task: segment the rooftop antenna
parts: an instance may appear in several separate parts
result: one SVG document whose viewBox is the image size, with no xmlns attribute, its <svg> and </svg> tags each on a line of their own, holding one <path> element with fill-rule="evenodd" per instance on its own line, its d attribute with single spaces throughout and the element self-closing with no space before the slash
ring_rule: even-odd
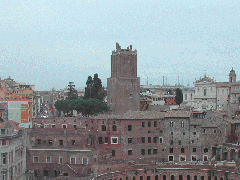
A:
<svg viewBox="0 0 240 180">
<path fill-rule="evenodd" d="M 164 75 L 163 77 L 163 87 L 164 85 Z"/>
<path fill-rule="evenodd" d="M 147 77 L 147 87 L 148 85 L 148 75 Z"/>
<path fill-rule="evenodd" d="M 166 79 L 166 85 L 168 85 L 167 82 L 167 76 Z"/>
</svg>

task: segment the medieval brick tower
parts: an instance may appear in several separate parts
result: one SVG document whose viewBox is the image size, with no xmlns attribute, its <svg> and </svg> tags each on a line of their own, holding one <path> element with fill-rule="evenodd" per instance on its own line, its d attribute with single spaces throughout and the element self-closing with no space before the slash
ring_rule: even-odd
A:
<svg viewBox="0 0 240 180">
<path fill-rule="evenodd" d="M 140 107 L 140 79 L 137 75 L 137 50 L 132 51 L 132 45 L 126 49 L 122 49 L 117 42 L 116 44 L 116 51 L 113 51 L 111 57 L 111 78 L 108 78 L 107 89 L 107 101 L 109 106 L 113 113 L 118 114 L 126 112 L 130 110 L 135 111 L 139 111 Z"/>
</svg>

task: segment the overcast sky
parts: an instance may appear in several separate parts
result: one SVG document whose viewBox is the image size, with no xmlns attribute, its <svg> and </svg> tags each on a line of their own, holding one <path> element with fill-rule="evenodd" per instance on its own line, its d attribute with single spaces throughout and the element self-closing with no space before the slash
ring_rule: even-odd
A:
<svg viewBox="0 0 240 180">
<path fill-rule="evenodd" d="M 237 76 L 237 81 L 240 74 L 240 62 L 239 58 L 240 52 L 240 1 L 220 0 L 203 0 L 199 1 L 193 0 L 167 0 L 163 1 L 159 0 L 111 0 L 45 0 L 9 0 L 5 1 L 0 0 L 0 76 L 3 80 L 9 76 L 19 82 L 25 82 L 36 85 L 36 90 L 50 90 L 51 88 L 62 89 L 71 81 L 75 82 L 77 88 L 84 88 L 88 76 L 98 72 L 104 86 L 110 76 L 111 51 L 115 49 L 117 41 L 124 49 L 131 44 L 138 53 L 138 75 L 141 79 L 141 84 L 146 84 L 148 79 L 148 84 L 163 84 L 163 76 L 168 78 L 168 83 L 173 85 L 177 83 L 178 75 L 180 84 L 187 85 L 188 80 L 191 86 L 195 78 L 199 79 L 206 72 L 208 76 L 213 77 L 218 81 L 228 81 L 228 75 L 233 66 Z"/>
</svg>

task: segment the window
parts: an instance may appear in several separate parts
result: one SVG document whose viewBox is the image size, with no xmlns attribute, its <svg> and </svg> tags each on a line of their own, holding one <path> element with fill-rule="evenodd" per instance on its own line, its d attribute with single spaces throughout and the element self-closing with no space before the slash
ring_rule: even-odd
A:
<svg viewBox="0 0 240 180">
<path fill-rule="evenodd" d="M 37 139 L 37 143 L 40 144 L 41 144 L 41 139 Z"/>
<path fill-rule="evenodd" d="M 87 165 L 88 163 L 88 158 L 82 158 L 82 164 Z"/>
<path fill-rule="evenodd" d="M 62 124 L 62 128 L 66 129 L 67 128 L 67 124 Z"/>
<path fill-rule="evenodd" d="M 218 131 L 214 130 L 214 134 L 215 133 Z"/>
<path fill-rule="evenodd" d="M 173 127 L 173 121 L 170 122 L 170 127 Z"/>
<path fill-rule="evenodd" d="M 70 160 L 70 164 L 76 164 L 76 158 L 75 157 L 71 157 Z"/>
<path fill-rule="evenodd" d="M 55 128 L 55 124 L 51 124 L 51 128 Z"/>
<path fill-rule="evenodd" d="M 148 122 L 148 127 L 151 127 L 151 122 Z"/>
<path fill-rule="evenodd" d="M 60 156 L 59 159 L 59 164 L 63 164 L 63 157 Z"/>
<path fill-rule="evenodd" d="M 159 143 L 163 144 L 161 143 L 163 143 L 163 138 L 161 137 L 159 137 Z"/>
<path fill-rule="evenodd" d="M 181 122 L 181 127 L 184 127 L 184 121 Z"/>
<path fill-rule="evenodd" d="M 102 137 L 99 137 L 99 144 L 102 144 Z"/>
<path fill-rule="evenodd" d="M 2 175 L 2 180 L 6 180 L 6 173 L 8 172 L 4 172 Z"/>
<path fill-rule="evenodd" d="M 132 150 L 128 150 L 128 155 L 132 155 Z"/>
<path fill-rule="evenodd" d="M 105 143 L 108 144 L 108 137 L 105 137 Z"/>
<path fill-rule="evenodd" d="M 144 142 L 145 144 L 145 137 L 143 137 L 141 139 L 143 144 Z"/>
<path fill-rule="evenodd" d="M 145 122 L 142 122 L 142 127 L 145 127 Z"/>
<path fill-rule="evenodd" d="M 71 145 L 75 145 L 75 140 L 71 140 Z"/>
<path fill-rule="evenodd" d="M 206 96 L 207 92 L 205 88 L 204 91 L 204 96 Z"/>
<path fill-rule="evenodd" d="M 106 131 L 106 126 L 104 125 L 102 125 L 102 131 Z"/>
<path fill-rule="evenodd" d="M 2 146 L 5 146 L 7 144 L 7 140 L 2 140 Z"/>
<path fill-rule="evenodd" d="M 157 127 L 157 121 L 154 121 L 154 127 Z"/>
<path fill-rule="evenodd" d="M 148 155 L 151 155 L 151 149 L 148 149 Z"/>
<path fill-rule="evenodd" d="M 118 144 L 118 137 L 111 137 L 111 144 Z"/>
<path fill-rule="evenodd" d="M 73 127 L 76 131 L 77 129 L 77 125 L 73 125 Z"/>
<path fill-rule="evenodd" d="M 179 157 L 179 161 L 186 161 L 186 156 L 184 155 L 180 155 Z"/>
<path fill-rule="evenodd" d="M 112 128 L 113 131 L 117 131 L 117 126 L 115 125 L 113 125 Z"/>
<path fill-rule="evenodd" d="M 192 155 L 191 158 L 192 161 L 197 161 L 197 156 L 196 155 Z"/>
<path fill-rule="evenodd" d="M 173 145 L 173 140 L 170 140 L 170 145 Z"/>
<path fill-rule="evenodd" d="M 191 143 L 195 143 L 194 139 L 193 141 L 192 139 Z"/>
<path fill-rule="evenodd" d="M 112 156 L 115 156 L 115 150 L 112 150 Z"/>
<path fill-rule="evenodd" d="M 153 137 L 153 143 L 157 143 L 157 137 Z"/>
<path fill-rule="evenodd" d="M 128 125 L 128 131 L 132 131 L 132 125 Z"/>
<path fill-rule="evenodd" d="M 185 135 L 185 132 L 183 132 L 183 135 Z"/>
<path fill-rule="evenodd" d="M 206 155 L 204 155 L 203 158 L 204 161 L 208 161 L 208 156 Z"/>
<path fill-rule="evenodd" d="M 132 138 L 128 138 L 128 144 L 131 144 L 132 142 Z"/>
<path fill-rule="evenodd" d="M 173 135 L 173 132 L 171 132 L 171 135 Z"/>
<path fill-rule="evenodd" d="M 178 140 L 178 144 L 181 145 L 181 140 Z"/>
<path fill-rule="evenodd" d="M 48 144 L 51 145 L 52 145 L 52 140 L 48 140 Z"/>
<path fill-rule="evenodd" d="M 169 156 L 168 157 L 169 162 L 170 161 L 174 161 L 174 157 L 175 156 L 171 155 Z"/>
<path fill-rule="evenodd" d="M 193 148 L 193 152 L 196 152 L 196 148 Z"/>
<path fill-rule="evenodd" d="M 141 155 L 145 155 L 145 149 L 141 149 Z"/>
<path fill-rule="evenodd" d="M 153 149 L 153 154 L 157 154 L 157 149 Z"/>
<path fill-rule="evenodd" d="M 170 148 L 169 151 L 171 153 L 173 153 L 173 148 Z"/>
<path fill-rule="evenodd" d="M 204 153 L 207 153 L 208 152 L 208 148 L 204 148 Z"/>
<path fill-rule="evenodd" d="M 5 129 L 1 129 L 1 134 L 4 135 L 5 133 Z"/>
<path fill-rule="evenodd" d="M 196 128 L 196 125 L 194 125 L 194 128 Z"/>
<path fill-rule="evenodd" d="M 193 135 L 196 135 L 196 132 L 193 132 Z"/>
<path fill-rule="evenodd" d="M 143 180 L 143 176 L 140 176 L 140 180 Z"/>
<path fill-rule="evenodd" d="M 148 137 L 148 143 L 151 143 L 151 137 Z"/>
<path fill-rule="evenodd" d="M 52 157 L 48 156 L 46 158 L 46 163 L 51 163 L 51 158 Z"/>
<path fill-rule="evenodd" d="M 28 110 L 28 114 L 31 114 L 31 110 Z"/>
<path fill-rule="evenodd" d="M 181 153 L 184 153 L 185 151 L 185 149 L 183 148 L 181 148 Z"/>
<path fill-rule="evenodd" d="M 39 158 L 36 156 L 34 156 L 33 159 L 33 163 L 38 163 L 39 162 Z"/>
<path fill-rule="evenodd" d="M 63 140 L 59 140 L 59 145 L 63 145 Z"/>
<path fill-rule="evenodd" d="M 150 176 L 147 176 L 147 180 L 150 180 Z"/>
</svg>

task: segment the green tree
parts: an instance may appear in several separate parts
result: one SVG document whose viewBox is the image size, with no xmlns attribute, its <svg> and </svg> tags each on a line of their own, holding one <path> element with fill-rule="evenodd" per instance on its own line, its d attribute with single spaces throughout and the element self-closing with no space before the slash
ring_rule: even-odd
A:
<svg viewBox="0 0 240 180">
<path fill-rule="evenodd" d="M 87 99 L 92 97 L 92 90 L 93 84 L 93 80 L 91 76 L 88 76 L 88 78 L 86 82 L 86 86 L 87 86 L 85 89 L 85 91 L 84 98 Z"/>
<path fill-rule="evenodd" d="M 102 113 L 106 112 L 110 109 L 109 108 L 106 103 L 101 100 L 92 98 L 88 99 L 77 99 L 75 103 L 74 109 L 79 113 L 80 113 L 84 116 L 96 115 Z"/>
<path fill-rule="evenodd" d="M 75 88 L 74 82 L 69 82 L 68 89 L 68 94 L 67 99 L 74 100 L 72 99 L 77 99 L 78 97 L 77 90 Z"/>
<path fill-rule="evenodd" d="M 103 100 L 103 99 L 105 95 L 105 91 L 103 86 L 102 85 L 101 79 L 99 78 L 97 73 L 93 75 L 95 76 L 94 77 L 93 80 L 91 76 L 88 76 L 87 82 L 86 83 L 87 87 L 85 89 L 85 93 L 84 97 L 85 99 L 92 98 Z"/>
<path fill-rule="evenodd" d="M 63 101 L 65 100 L 57 100 L 54 105 L 58 112 L 58 117 L 62 116 L 61 115 L 61 113 L 65 107 L 64 108 Z"/>
<path fill-rule="evenodd" d="M 176 104 L 180 105 L 181 104 L 183 100 L 183 97 L 182 90 L 178 88 L 176 89 L 176 93 L 175 100 Z"/>
</svg>

